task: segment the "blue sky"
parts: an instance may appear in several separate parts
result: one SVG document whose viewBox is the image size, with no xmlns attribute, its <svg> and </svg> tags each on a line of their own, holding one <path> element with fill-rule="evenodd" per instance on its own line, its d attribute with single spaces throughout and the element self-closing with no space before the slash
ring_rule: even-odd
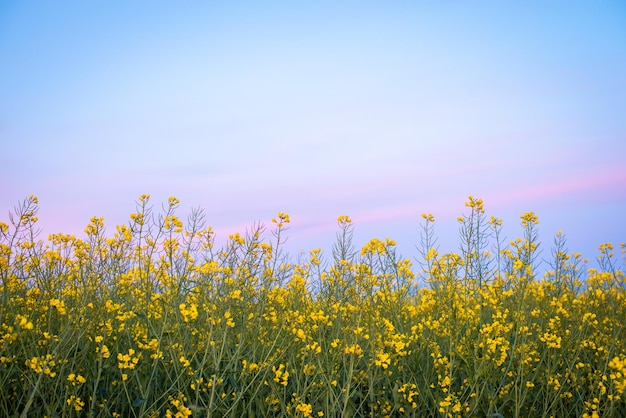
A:
<svg viewBox="0 0 626 418">
<path fill-rule="evenodd" d="M 456 250 L 458 221 L 468 194 L 484 198 L 488 214 L 504 218 L 506 236 L 512 239 L 521 233 L 518 216 L 527 210 L 538 213 L 545 256 L 556 230 L 563 229 L 572 250 L 594 259 L 599 243 L 626 241 L 626 116 L 626 4 L 620 1 L 474 2 L 447 1 L 239 2 L 3 1 L 0 6 L 0 139 L 3 151 L 0 167 L 0 219 L 4 221 L 16 203 L 32 193 L 40 197 L 40 226 L 45 234 L 60 231 L 80 235 L 91 216 L 104 216 L 108 228 L 126 221 L 139 194 L 150 193 L 156 209 L 172 195 L 181 199 L 181 215 L 200 205 L 221 239 L 258 221 L 266 223 L 279 211 L 291 213 L 290 250 L 330 248 L 336 231 L 336 217 L 347 213 L 354 221 L 357 247 L 373 237 L 395 239 L 403 256 L 416 257 L 421 212 L 434 213 L 442 250 Z"/>
</svg>

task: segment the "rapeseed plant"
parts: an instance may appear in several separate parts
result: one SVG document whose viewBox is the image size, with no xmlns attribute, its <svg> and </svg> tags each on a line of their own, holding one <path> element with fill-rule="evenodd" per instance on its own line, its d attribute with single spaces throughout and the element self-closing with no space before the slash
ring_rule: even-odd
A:
<svg viewBox="0 0 626 418">
<path fill-rule="evenodd" d="M 118 416 L 122 417 L 253 416 L 341 417 L 346 416 L 625 416 L 626 379 L 626 277 L 620 263 L 626 260 L 626 246 L 620 244 L 621 262 L 610 242 L 599 246 L 598 269 L 586 268 L 581 254 L 568 252 L 562 232 L 555 236 L 549 272 L 538 277 L 538 217 L 530 211 L 521 215 L 522 236 L 505 243 L 501 236 L 502 219 L 487 215 L 483 200 L 470 196 L 465 207 L 470 212 L 459 217 L 461 243 L 459 253 L 439 253 L 434 232 L 435 217 L 423 213 L 419 271 L 414 271 L 412 262 L 397 255 L 395 240 L 374 238 L 357 248 L 353 243 L 354 226 L 349 216 L 339 216 L 337 239 L 329 258 L 318 248 L 295 261 L 282 251 L 291 217 L 281 211 L 273 220 L 269 239 L 260 223 L 245 232 L 232 234 L 222 248 L 215 247 L 213 229 L 206 225 L 202 210 L 194 210 L 185 223 L 176 214 L 180 201 L 170 197 L 161 214 L 153 213 L 149 195 L 141 195 L 127 225 L 120 225 L 107 237 L 103 218 L 92 217 L 82 238 L 59 233 L 40 241 L 37 229 L 38 199 L 32 195 L 19 204 L 7 223 L 0 223 L 0 414 L 7 416 Z"/>
</svg>

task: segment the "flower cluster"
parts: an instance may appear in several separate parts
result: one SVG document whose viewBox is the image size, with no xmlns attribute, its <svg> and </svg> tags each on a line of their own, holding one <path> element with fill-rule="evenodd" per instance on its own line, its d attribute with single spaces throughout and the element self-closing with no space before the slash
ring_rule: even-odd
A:
<svg viewBox="0 0 626 418">
<path fill-rule="evenodd" d="M 149 195 L 141 195 L 127 225 L 120 225 L 107 237 L 103 218 L 92 218 L 83 238 L 55 233 L 45 241 L 36 239 L 37 200 L 33 195 L 20 204 L 8 223 L 0 223 L 0 416 L 111 416 L 115 417 L 262 416 L 308 417 L 347 416 L 588 416 L 626 416 L 626 277 L 622 264 L 626 257 L 626 246 L 600 245 L 599 268 L 586 268 L 581 254 L 568 252 L 563 233 L 556 234 L 550 269 L 542 277 L 538 272 L 538 217 L 530 211 L 520 216 L 521 237 L 505 243 L 501 236 L 502 219 L 486 215 L 484 201 L 471 196 L 465 206 L 468 213 L 459 217 L 461 240 L 459 253 L 440 253 L 434 236 L 435 216 L 424 213 L 419 266 L 397 254 L 395 240 L 374 238 L 359 247 L 353 246 L 353 221 L 346 215 L 337 218 L 339 230 L 331 256 L 317 248 L 294 260 L 281 249 L 291 217 L 281 211 L 272 221 L 272 235 L 266 238 L 262 224 L 244 233 L 233 233 L 222 248 L 216 247 L 214 230 L 206 225 L 201 211 L 194 211 L 186 224 L 175 214 L 180 201 L 170 198 L 162 214 L 153 214 Z"/>
</svg>

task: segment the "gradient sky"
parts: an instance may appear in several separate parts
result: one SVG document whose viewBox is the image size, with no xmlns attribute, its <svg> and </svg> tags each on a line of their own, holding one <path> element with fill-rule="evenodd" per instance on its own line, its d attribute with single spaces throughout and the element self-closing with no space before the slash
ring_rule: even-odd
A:
<svg viewBox="0 0 626 418">
<path fill-rule="evenodd" d="M 520 235 L 519 215 L 528 210 L 537 213 L 544 256 L 549 256 L 553 236 L 560 228 L 568 238 L 568 248 L 593 259 L 601 242 L 626 242 L 626 2 L 618 1 L 487 2 L 483 1 L 317 1 L 313 2 L 167 1 L 49 1 L 7 0 L 0 2 L 0 220 L 5 221 L 16 203 L 32 193 L 40 198 L 40 225 L 45 235 L 56 231 L 81 235 L 91 216 L 103 216 L 110 232 L 133 212 L 138 195 L 150 193 L 156 210 L 172 195 L 181 199 L 181 217 L 193 207 L 203 207 L 220 240 L 259 221 L 268 224 L 279 210 L 291 214 L 290 250 L 328 248 L 334 242 L 338 215 L 349 214 L 355 223 L 355 243 L 359 248 L 371 237 L 395 239 L 403 256 L 416 258 L 422 212 L 433 212 L 442 251 L 458 248 L 458 214 L 467 213 L 464 203 L 469 195 L 483 197 L 488 214 L 504 218 L 505 232 L 510 240 Z"/>
</svg>

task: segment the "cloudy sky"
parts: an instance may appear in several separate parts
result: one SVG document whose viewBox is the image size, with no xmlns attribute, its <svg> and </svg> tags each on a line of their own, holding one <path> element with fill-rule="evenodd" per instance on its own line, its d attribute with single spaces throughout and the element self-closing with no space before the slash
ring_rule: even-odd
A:
<svg viewBox="0 0 626 418">
<path fill-rule="evenodd" d="M 395 239 L 403 256 L 416 257 L 421 212 L 433 212 L 442 250 L 456 250 L 458 239 L 457 215 L 468 212 L 463 204 L 470 194 L 484 199 L 488 215 L 502 216 L 508 238 L 520 235 L 519 215 L 528 210 L 538 214 L 545 257 L 556 230 L 563 229 L 570 249 L 594 259 L 600 242 L 626 242 L 626 3 L 619 1 L 488 2 L 484 1 L 256 1 L 89 1 L 85 2 L 11 0 L 0 2 L 0 220 L 5 221 L 16 203 L 32 193 L 40 198 L 40 225 L 44 235 L 59 231 L 81 235 L 91 216 L 103 216 L 110 231 L 127 220 L 139 195 L 149 193 L 157 210 L 171 195 L 181 199 L 180 216 L 200 205 L 221 239 L 258 221 L 268 224 L 279 210 L 291 214 L 290 249 L 330 248 L 335 236 L 337 215 L 349 214 L 355 223 L 355 242 L 359 247 L 372 237 Z"/>
</svg>

